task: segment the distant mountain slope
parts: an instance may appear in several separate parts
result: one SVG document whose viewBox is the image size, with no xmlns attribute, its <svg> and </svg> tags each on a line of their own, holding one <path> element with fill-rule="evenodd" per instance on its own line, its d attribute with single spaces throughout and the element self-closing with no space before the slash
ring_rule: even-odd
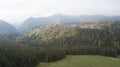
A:
<svg viewBox="0 0 120 67">
<path fill-rule="evenodd" d="M 6 42 L 14 40 L 18 35 L 17 30 L 10 24 L 4 21 L 0 20 L 0 45 L 2 45 L 2 43 L 6 43 Z"/>
<path fill-rule="evenodd" d="M 79 23 L 93 22 L 101 22 L 105 21 L 103 22 L 108 21 L 120 21 L 120 16 L 108 16 L 96 15 L 90 16 L 86 15 L 78 16 L 74 16 L 64 15 L 56 14 L 56 15 L 45 17 L 34 18 L 34 17 L 29 18 L 26 20 L 24 22 L 19 29 L 21 33 L 22 32 L 26 32 L 39 26 L 42 26 L 50 24 L 70 24 L 75 23 L 73 24 L 78 23 L 81 24 Z"/>
<path fill-rule="evenodd" d="M 0 20 L 0 33 L 9 32 L 16 32 L 16 29 L 10 24 L 4 21 Z"/>
</svg>

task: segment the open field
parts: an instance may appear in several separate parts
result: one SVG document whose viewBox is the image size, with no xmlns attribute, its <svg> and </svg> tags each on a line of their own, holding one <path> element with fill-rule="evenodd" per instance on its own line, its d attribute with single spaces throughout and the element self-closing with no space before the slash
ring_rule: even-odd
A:
<svg viewBox="0 0 120 67">
<path fill-rule="evenodd" d="M 84 55 L 69 55 L 64 59 L 59 61 L 47 63 L 41 63 L 36 67 L 120 67 L 120 58 L 106 57 L 102 56 L 98 56 Z"/>
</svg>

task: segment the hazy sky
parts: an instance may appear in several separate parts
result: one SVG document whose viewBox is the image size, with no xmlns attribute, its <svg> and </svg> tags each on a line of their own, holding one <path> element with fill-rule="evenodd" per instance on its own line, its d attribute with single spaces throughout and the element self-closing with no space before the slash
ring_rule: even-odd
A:
<svg viewBox="0 0 120 67">
<path fill-rule="evenodd" d="M 7 21 L 13 24 L 13 23 L 17 23 L 21 22 L 27 18 L 32 16 L 33 17 L 47 16 L 52 15 L 57 13 L 57 14 L 74 15 L 120 15 L 120 0 L 0 0 L 0 19 Z"/>
</svg>

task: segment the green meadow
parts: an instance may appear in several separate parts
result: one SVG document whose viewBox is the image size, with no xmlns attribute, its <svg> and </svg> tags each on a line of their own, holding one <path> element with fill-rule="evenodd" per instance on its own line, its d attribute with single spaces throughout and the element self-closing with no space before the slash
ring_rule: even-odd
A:
<svg viewBox="0 0 120 67">
<path fill-rule="evenodd" d="M 59 61 L 53 62 L 44 63 L 40 63 L 37 67 L 120 67 L 120 58 L 107 57 L 103 56 L 99 56 L 85 55 L 68 55 L 67 57 Z"/>
</svg>

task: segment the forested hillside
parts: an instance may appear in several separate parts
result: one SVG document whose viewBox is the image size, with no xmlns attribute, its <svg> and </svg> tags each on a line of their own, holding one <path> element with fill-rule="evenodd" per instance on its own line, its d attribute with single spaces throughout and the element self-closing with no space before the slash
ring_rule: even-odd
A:
<svg viewBox="0 0 120 67">
<path fill-rule="evenodd" d="M 12 33 L 8 32 L 6 33 L 0 33 L 0 46 L 3 42 L 4 43 L 11 41 L 16 40 L 16 37 L 20 35 L 17 33 Z"/>
<path fill-rule="evenodd" d="M 11 33 L 7 34 L 3 33 L 0 34 L 0 67 L 35 67 L 38 63 L 45 62 L 51 62 L 56 61 L 62 59 L 66 57 L 66 55 L 98 55 L 114 57 L 118 57 L 119 54 L 120 56 L 120 22 L 116 21 L 117 22 L 94 22 L 82 24 L 54 24 L 38 27 L 26 33 L 20 35 Z"/>
<path fill-rule="evenodd" d="M 24 34 L 16 39 L 19 40 L 20 40 L 25 42 L 32 46 L 37 45 L 43 46 L 46 45 L 62 45 L 66 46 L 75 45 L 85 45 L 83 46 L 88 45 L 105 46 L 110 46 L 112 47 L 119 46 L 119 42 L 120 34 L 119 36 L 120 30 L 119 32 L 120 28 L 119 29 L 120 22 L 106 22 L 104 23 L 94 23 L 79 25 L 74 26 L 70 25 L 64 25 L 54 24 L 41 27 L 35 29 L 29 32 Z"/>
</svg>

